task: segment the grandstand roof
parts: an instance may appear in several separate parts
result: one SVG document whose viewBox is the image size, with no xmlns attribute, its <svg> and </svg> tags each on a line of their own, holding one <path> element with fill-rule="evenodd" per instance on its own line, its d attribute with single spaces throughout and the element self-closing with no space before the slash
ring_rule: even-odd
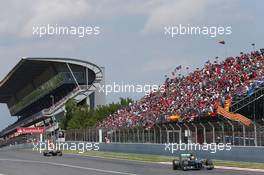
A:
<svg viewBox="0 0 264 175">
<path fill-rule="evenodd" d="M 67 63 L 81 66 L 86 67 L 90 69 L 95 72 L 95 74 L 100 75 L 100 73 L 102 77 L 102 71 L 100 67 L 90 62 L 85 61 L 76 59 L 68 58 L 53 58 L 30 57 L 26 58 L 22 58 L 10 72 L 6 75 L 4 79 L 0 81 L 0 103 L 7 103 L 7 102 L 12 95 L 21 87 L 31 80 L 36 76 L 43 71 L 49 66 L 57 64 Z"/>
</svg>

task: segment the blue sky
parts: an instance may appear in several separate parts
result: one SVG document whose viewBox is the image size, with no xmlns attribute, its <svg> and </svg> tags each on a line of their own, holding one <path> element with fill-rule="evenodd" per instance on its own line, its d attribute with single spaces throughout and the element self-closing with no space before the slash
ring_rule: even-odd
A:
<svg viewBox="0 0 264 175">
<path fill-rule="evenodd" d="M 227 41 L 228 55 L 232 56 L 239 55 L 240 51 L 247 52 L 252 49 L 251 43 L 256 43 L 256 48 L 264 47 L 263 37 L 264 33 L 263 12 L 264 1 L 258 0 L 220 0 L 216 1 L 208 0 L 129 0 L 125 1 L 121 0 L 66 0 L 62 2 L 58 0 L 41 0 L 37 1 L 31 0 L 20 1 L 11 0 L 1 3 L 0 12 L 0 79 L 2 79 L 19 60 L 22 56 L 55 57 L 69 57 L 85 59 L 106 68 L 106 83 L 119 82 L 134 84 L 161 84 L 164 80 L 164 74 L 170 75 L 174 68 L 179 65 L 189 66 L 191 70 L 201 66 L 208 60 L 218 56 L 222 59 L 225 54 L 223 46 L 217 43 L 221 40 Z M 40 38 L 32 35 L 32 26 L 54 24 L 65 26 L 88 26 L 95 25 L 100 26 L 101 32 L 99 36 L 80 38 L 72 36 L 48 36 Z M 232 26 L 232 35 L 212 38 L 208 36 L 179 36 L 175 38 L 170 38 L 164 35 L 164 26 L 173 26 L 178 24 L 198 26 Z M 0 130 L 15 120 L 10 115 L 5 104 L 0 104 Z M 144 94 L 120 93 L 122 94 L 110 94 L 107 98 L 108 102 L 115 101 L 122 96 L 137 99 Z"/>
</svg>

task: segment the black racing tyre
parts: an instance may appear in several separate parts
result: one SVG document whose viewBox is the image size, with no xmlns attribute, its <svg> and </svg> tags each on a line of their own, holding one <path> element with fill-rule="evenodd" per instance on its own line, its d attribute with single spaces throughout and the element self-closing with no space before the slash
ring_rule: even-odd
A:
<svg viewBox="0 0 264 175">
<path fill-rule="evenodd" d="M 205 163 L 207 167 L 207 170 L 211 170 L 214 169 L 213 161 L 209 159 L 207 159 Z"/>
<path fill-rule="evenodd" d="M 202 163 L 198 163 L 197 168 L 199 170 L 201 170 L 203 167 Z"/>
<path fill-rule="evenodd" d="M 44 151 L 43 154 L 43 156 L 47 156 L 46 157 L 50 156 L 49 152 L 48 151 Z"/>
<path fill-rule="evenodd" d="M 187 171 L 187 166 L 183 166 L 182 169 L 183 171 Z"/>
<path fill-rule="evenodd" d="M 188 167 L 188 161 L 183 161 L 182 165 L 182 169 L 183 171 L 187 171 L 188 170 L 187 165 Z"/>
<path fill-rule="evenodd" d="M 60 151 L 58 151 L 57 154 L 58 156 L 62 156 L 62 152 Z"/>
<path fill-rule="evenodd" d="M 177 160 L 173 160 L 172 162 L 172 166 L 173 170 L 177 170 L 179 167 L 179 162 Z"/>
<path fill-rule="evenodd" d="M 205 163 L 207 166 L 212 165 L 213 165 L 213 161 L 209 159 L 207 159 Z"/>
</svg>

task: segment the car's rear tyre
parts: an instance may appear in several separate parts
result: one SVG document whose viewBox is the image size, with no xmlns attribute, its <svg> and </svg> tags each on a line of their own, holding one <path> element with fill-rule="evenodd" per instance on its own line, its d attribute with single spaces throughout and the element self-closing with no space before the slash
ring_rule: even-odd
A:
<svg viewBox="0 0 264 175">
<path fill-rule="evenodd" d="M 209 159 L 207 159 L 205 163 L 207 165 L 213 165 L 213 161 Z"/>
<path fill-rule="evenodd" d="M 187 167 L 185 166 L 183 166 L 182 169 L 183 171 L 187 171 Z"/>
<path fill-rule="evenodd" d="M 188 167 L 188 161 L 183 161 L 182 165 L 182 169 L 183 171 L 187 171 L 188 170 L 187 165 Z"/>
<path fill-rule="evenodd" d="M 198 163 L 197 168 L 199 170 L 201 170 L 203 167 L 201 163 Z"/>
<path fill-rule="evenodd" d="M 57 155 L 60 156 L 62 156 L 62 152 L 60 151 L 58 151 Z"/>
<path fill-rule="evenodd" d="M 172 166 L 173 170 L 177 170 L 179 167 L 179 162 L 177 160 L 173 160 L 172 162 Z"/>
<path fill-rule="evenodd" d="M 43 152 L 43 156 L 47 156 L 46 157 L 50 156 L 49 152 L 45 151 Z"/>
<path fill-rule="evenodd" d="M 211 170 L 214 169 L 213 161 L 209 159 L 207 159 L 205 163 L 206 167 L 207 165 L 207 170 Z"/>
</svg>

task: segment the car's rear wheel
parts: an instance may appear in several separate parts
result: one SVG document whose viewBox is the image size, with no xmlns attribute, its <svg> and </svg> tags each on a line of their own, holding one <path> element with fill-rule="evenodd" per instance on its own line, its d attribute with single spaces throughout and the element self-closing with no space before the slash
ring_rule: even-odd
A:
<svg viewBox="0 0 264 175">
<path fill-rule="evenodd" d="M 185 166 L 184 165 L 182 169 L 184 170 L 182 171 L 187 171 L 187 167 Z"/>
<path fill-rule="evenodd" d="M 58 151 L 57 155 L 60 156 L 62 156 L 62 152 L 60 151 Z"/>
<path fill-rule="evenodd" d="M 179 167 L 179 162 L 177 160 L 173 160 L 172 163 L 173 168 L 172 166 L 173 170 L 177 170 Z"/>
<path fill-rule="evenodd" d="M 45 151 L 43 152 L 43 156 L 50 156 L 49 152 Z"/>
<path fill-rule="evenodd" d="M 187 171 L 188 170 L 187 165 L 188 167 L 188 161 L 184 161 L 182 164 L 182 169 L 183 171 Z"/>
<path fill-rule="evenodd" d="M 201 170 L 203 167 L 201 163 L 198 163 L 197 168 L 199 170 Z"/>
<path fill-rule="evenodd" d="M 206 167 L 207 165 L 207 170 L 211 170 L 214 169 L 213 161 L 209 159 L 207 159 L 205 163 Z"/>
</svg>

